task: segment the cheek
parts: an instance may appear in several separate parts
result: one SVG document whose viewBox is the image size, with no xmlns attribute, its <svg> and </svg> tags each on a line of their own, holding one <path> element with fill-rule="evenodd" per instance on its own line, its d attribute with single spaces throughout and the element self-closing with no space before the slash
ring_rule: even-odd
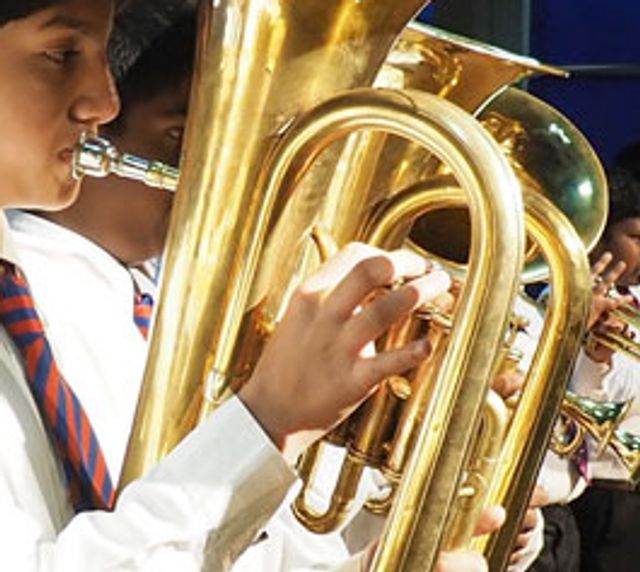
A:
<svg viewBox="0 0 640 572">
<path fill-rule="evenodd" d="M 47 185 L 46 181 L 53 171 L 60 168 L 56 163 L 56 138 L 53 134 L 60 123 L 60 111 L 51 99 L 52 95 L 44 96 L 39 89 L 32 89 L 30 82 L 17 82 L 9 89 L 0 89 L 0 170 L 5 184 L 14 187 L 13 192 L 22 196 L 39 192 L 38 187 L 43 191 Z"/>
<path fill-rule="evenodd" d="M 611 249 L 614 259 L 624 261 L 627 266 L 626 270 L 621 278 L 621 282 L 626 282 L 636 276 L 638 267 L 640 264 L 640 247 L 635 240 L 620 240 L 615 243 L 615 247 Z"/>
</svg>

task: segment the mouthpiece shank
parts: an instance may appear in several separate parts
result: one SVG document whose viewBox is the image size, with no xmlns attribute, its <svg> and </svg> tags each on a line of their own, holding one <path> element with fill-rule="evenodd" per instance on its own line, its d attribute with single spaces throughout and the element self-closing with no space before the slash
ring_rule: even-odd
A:
<svg viewBox="0 0 640 572">
<path fill-rule="evenodd" d="M 176 191 L 178 182 L 179 170 L 158 161 L 152 161 L 133 155 L 119 152 L 114 145 L 104 138 L 83 136 L 74 150 L 72 167 L 74 177 L 78 179 L 85 175 L 96 177 L 105 177 L 112 173 L 122 177 L 140 181 L 153 188 Z"/>
</svg>

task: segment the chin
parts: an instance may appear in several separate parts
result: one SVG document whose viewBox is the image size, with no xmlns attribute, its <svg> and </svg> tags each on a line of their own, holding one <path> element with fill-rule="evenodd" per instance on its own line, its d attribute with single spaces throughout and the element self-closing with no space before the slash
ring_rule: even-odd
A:
<svg viewBox="0 0 640 572">
<path fill-rule="evenodd" d="M 71 179 L 62 183 L 58 183 L 54 189 L 45 196 L 37 197 L 41 200 L 37 207 L 43 210 L 54 211 L 65 209 L 75 202 L 79 194 L 81 181 Z"/>
</svg>

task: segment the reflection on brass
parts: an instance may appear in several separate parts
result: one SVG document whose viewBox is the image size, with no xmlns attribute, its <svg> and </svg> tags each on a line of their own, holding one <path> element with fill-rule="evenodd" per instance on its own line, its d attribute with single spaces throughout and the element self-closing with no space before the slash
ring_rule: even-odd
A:
<svg viewBox="0 0 640 572">
<path fill-rule="evenodd" d="M 609 348 L 614 351 L 623 353 L 628 356 L 636 360 L 640 360 L 640 342 L 625 333 L 619 333 L 611 331 L 605 332 L 599 332 L 589 331 L 586 337 L 586 343 L 589 345 L 599 344 Z M 609 315 L 619 321 L 633 332 L 640 331 L 640 310 L 634 305 L 629 303 L 618 307 L 614 310 L 609 312 Z M 607 296 L 616 298 L 621 296 L 615 289 L 611 289 Z"/>
<path fill-rule="evenodd" d="M 90 137 L 83 134 L 79 143 L 75 146 L 73 156 L 73 174 L 76 179 L 86 175 L 96 177 L 105 177 L 112 174 L 131 179 L 139 180 L 148 186 L 161 189 L 175 191 L 177 187 L 179 172 L 174 168 L 158 161 L 152 161 L 126 153 L 121 153 L 106 139 L 99 137 Z"/>
<path fill-rule="evenodd" d="M 568 391 L 562 405 L 560 423 L 569 425 L 566 430 L 552 437 L 551 448 L 558 454 L 564 456 L 570 455 L 576 452 L 583 441 L 586 434 L 590 434 L 594 439 L 600 452 L 609 445 L 619 424 L 625 417 L 630 405 L 630 401 L 620 402 L 600 402 Z"/>
</svg>

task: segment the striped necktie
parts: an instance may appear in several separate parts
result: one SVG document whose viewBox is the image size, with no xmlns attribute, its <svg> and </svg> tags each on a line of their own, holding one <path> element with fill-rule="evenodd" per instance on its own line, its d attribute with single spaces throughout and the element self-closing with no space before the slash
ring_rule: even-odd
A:
<svg viewBox="0 0 640 572">
<path fill-rule="evenodd" d="M 40 319 L 35 310 L 32 297 L 22 273 L 7 263 L 0 265 L 0 320 L 18 348 L 24 360 L 27 378 L 31 392 L 47 427 L 51 434 L 63 466 L 73 505 L 77 512 L 98 508 L 109 509 L 113 507 L 115 496 L 103 453 L 85 411 L 76 395 L 61 375 L 56 365 Z"/>
<path fill-rule="evenodd" d="M 145 339 L 147 338 L 150 325 L 151 317 L 153 306 L 153 298 L 148 294 L 144 294 L 136 293 L 134 301 L 134 321 Z"/>
</svg>

